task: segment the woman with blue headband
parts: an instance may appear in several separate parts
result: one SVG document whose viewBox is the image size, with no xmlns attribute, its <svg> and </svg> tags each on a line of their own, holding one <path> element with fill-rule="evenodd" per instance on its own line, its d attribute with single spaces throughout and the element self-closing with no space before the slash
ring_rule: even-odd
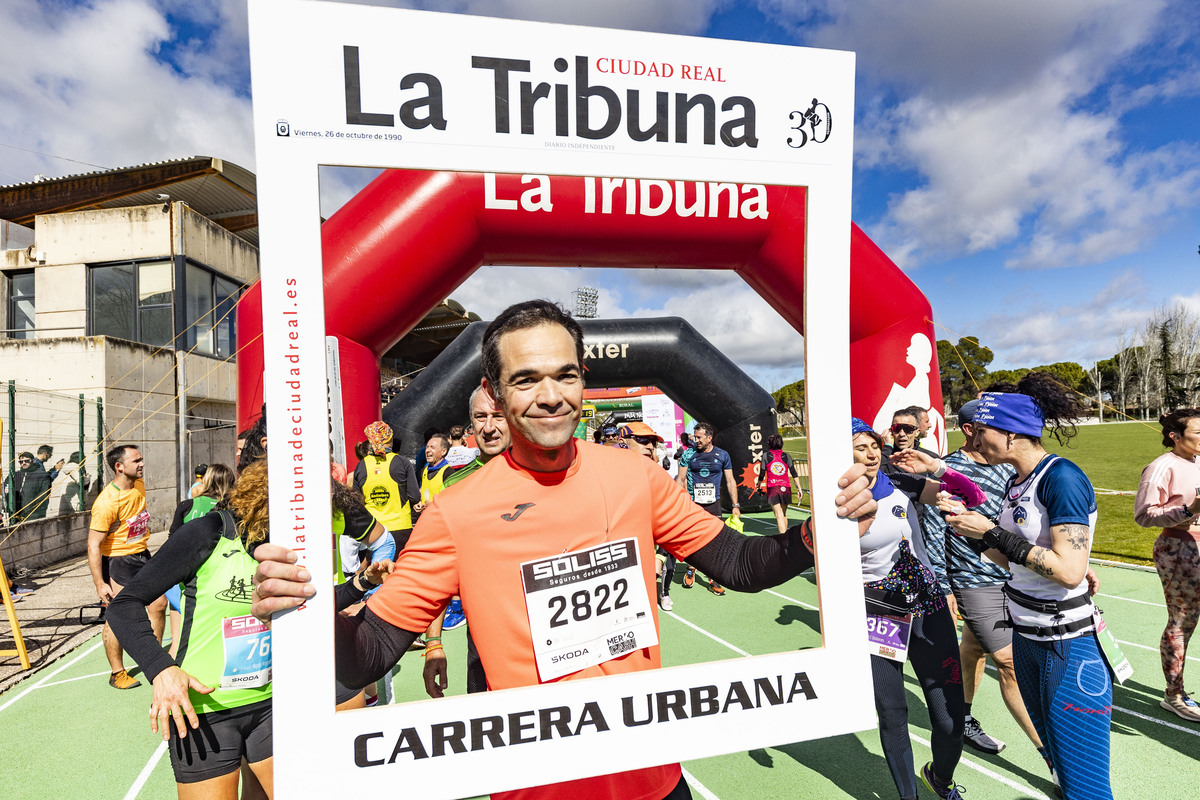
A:
<svg viewBox="0 0 1200 800">
<path fill-rule="evenodd" d="M 1067 800 L 1104 800 L 1112 798 L 1109 776 L 1109 758 L 1112 688 L 1110 670 L 1096 639 L 1096 622 L 1090 597 L 1098 585 L 1087 565 L 1096 521 L 1095 493 L 1086 475 L 1072 462 L 1048 453 L 1042 445 L 1043 428 L 1063 444 L 1075 434 L 1074 422 L 1083 411 L 1077 398 L 1046 373 L 1030 373 L 1018 383 L 1018 393 L 984 393 L 974 418 L 976 451 L 992 464 L 1007 463 L 1017 470 L 1006 491 L 998 521 L 974 512 L 952 514 L 945 519 L 955 532 L 980 542 L 975 548 L 1012 572 L 1005 589 L 1013 631 L 1013 655 L 1017 681 L 1025 704 Z M 943 511 L 951 511 L 947 503 L 938 504 Z"/>
<path fill-rule="evenodd" d="M 976 506 L 987 498 L 975 484 L 940 461 L 916 450 L 901 451 L 890 459 L 905 471 L 891 476 L 882 473 L 882 439 L 865 421 L 852 419 L 852 443 L 855 463 L 865 465 L 878 510 L 868 525 L 860 522 L 860 552 L 872 646 L 871 667 L 881 744 L 901 800 L 918 796 L 909 730 L 903 664 L 910 660 L 919 680 L 929 710 L 933 759 L 920 770 L 923 782 L 940 798 L 961 798 L 952 776 L 961 756 L 965 711 L 957 637 L 951 613 L 932 573 L 914 502 L 932 505 L 943 492 L 962 505 Z"/>
</svg>

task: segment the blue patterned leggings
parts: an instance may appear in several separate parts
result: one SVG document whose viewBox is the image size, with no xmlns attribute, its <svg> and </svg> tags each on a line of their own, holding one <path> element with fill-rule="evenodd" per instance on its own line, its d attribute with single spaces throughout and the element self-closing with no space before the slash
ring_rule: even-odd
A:
<svg viewBox="0 0 1200 800">
<path fill-rule="evenodd" d="M 1056 642 L 1033 641 L 1018 633 L 1013 638 L 1013 656 L 1017 680 L 1025 706 L 1058 774 L 1065 800 L 1112 800 L 1109 772 L 1112 684 L 1094 635 L 1088 634 Z"/>
</svg>

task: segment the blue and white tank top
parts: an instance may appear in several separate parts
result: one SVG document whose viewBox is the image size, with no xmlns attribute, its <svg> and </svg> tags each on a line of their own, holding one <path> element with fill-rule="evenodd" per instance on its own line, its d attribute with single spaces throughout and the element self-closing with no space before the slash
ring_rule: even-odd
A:
<svg viewBox="0 0 1200 800">
<path fill-rule="evenodd" d="M 1017 533 L 1037 547 L 1051 548 L 1051 527 L 1064 524 L 1083 524 L 1089 527 L 1088 544 L 1089 552 L 1094 534 L 1097 511 L 1094 491 L 1085 474 L 1073 463 L 1057 456 L 1046 456 L 1023 481 L 1012 480 L 1007 488 L 999 519 L 1000 528 Z M 1041 600 L 1061 602 L 1088 593 L 1086 578 L 1074 587 L 1067 588 L 1024 566 L 1012 564 L 1009 586 L 1027 595 Z M 1092 615 L 1092 605 L 1087 603 L 1054 615 L 1028 609 L 1010 599 L 1007 606 L 1016 625 L 1031 627 L 1048 627 L 1065 625 L 1086 619 Z M 1050 641 L 1072 638 L 1091 632 L 1095 626 L 1087 626 L 1066 634 L 1039 636 L 1023 633 L 1028 638 L 1039 641 Z"/>
</svg>

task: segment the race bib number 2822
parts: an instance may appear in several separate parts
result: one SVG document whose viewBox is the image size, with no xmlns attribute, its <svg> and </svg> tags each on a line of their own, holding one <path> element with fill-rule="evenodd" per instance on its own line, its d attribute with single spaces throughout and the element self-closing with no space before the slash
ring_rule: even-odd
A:
<svg viewBox="0 0 1200 800">
<path fill-rule="evenodd" d="M 657 633 L 641 569 L 636 538 L 629 538 L 559 555 L 528 561 L 521 565 L 526 604 L 540 680 L 548 681 L 658 643 Z"/>
</svg>

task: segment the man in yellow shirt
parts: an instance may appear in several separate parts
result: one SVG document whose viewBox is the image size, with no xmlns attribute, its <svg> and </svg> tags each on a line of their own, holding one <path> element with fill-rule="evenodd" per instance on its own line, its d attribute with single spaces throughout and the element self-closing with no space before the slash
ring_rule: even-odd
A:
<svg viewBox="0 0 1200 800">
<path fill-rule="evenodd" d="M 136 445 L 117 445 L 106 454 L 106 462 L 116 477 L 100 493 L 92 507 L 87 548 L 88 562 L 99 600 L 106 606 L 149 560 L 149 522 L 143 478 L 144 459 Z M 119 689 L 132 689 L 141 682 L 129 676 L 123 665 L 123 650 L 106 621 L 102 636 L 111 671 L 109 685 Z M 161 643 L 166 603 L 164 596 L 148 606 L 147 611 L 156 637 Z"/>
</svg>

